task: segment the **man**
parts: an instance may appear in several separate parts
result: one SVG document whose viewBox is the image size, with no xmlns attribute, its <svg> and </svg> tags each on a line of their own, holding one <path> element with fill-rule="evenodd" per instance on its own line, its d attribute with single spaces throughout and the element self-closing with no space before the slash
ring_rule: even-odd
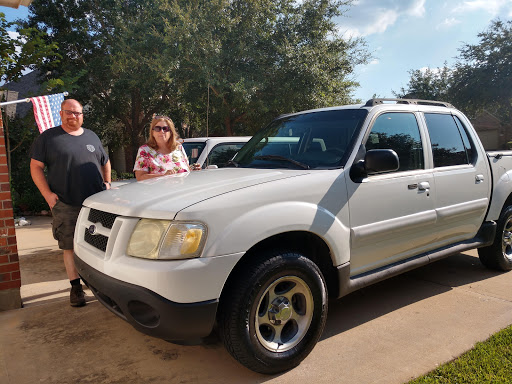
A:
<svg viewBox="0 0 512 384">
<path fill-rule="evenodd" d="M 90 195 L 110 188 L 111 174 L 111 167 L 109 159 L 99 139 L 95 133 L 82 127 L 83 120 L 82 105 L 74 99 L 66 99 L 61 105 L 60 113 L 62 125 L 45 131 L 35 140 L 32 150 L 30 167 L 32 179 L 51 209 L 53 218 L 52 227 L 53 235 L 63 252 L 64 265 L 71 284 L 70 299 L 71 306 L 78 307 L 85 305 L 85 298 L 79 276 L 74 264 L 73 239 L 76 222 L 83 202 Z M 46 179 L 44 172 L 45 165 L 47 166 L 48 178 Z"/>
</svg>

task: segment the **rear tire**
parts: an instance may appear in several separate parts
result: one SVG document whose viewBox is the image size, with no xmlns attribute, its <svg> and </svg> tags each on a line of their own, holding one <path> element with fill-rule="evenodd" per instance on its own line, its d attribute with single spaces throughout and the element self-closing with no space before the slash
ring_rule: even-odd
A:
<svg viewBox="0 0 512 384">
<path fill-rule="evenodd" d="M 508 271 L 512 269 L 512 206 L 504 208 L 497 223 L 497 228 L 495 238 L 492 245 L 478 249 L 479 258 L 483 265 L 490 269 L 502 271 Z"/>
<path fill-rule="evenodd" d="M 262 254 L 237 271 L 243 271 L 229 284 L 227 294 L 222 297 L 219 320 L 219 330 L 225 346 L 231 355 L 242 364 L 253 371 L 266 374 L 273 374 L 285 371 L 295 367 L 308 355 L 316 344 L 324 328 L 328 309 L 326 283 L 318 266 L 302 254 L 294 252 L 270 252 Z"/>
</svg>

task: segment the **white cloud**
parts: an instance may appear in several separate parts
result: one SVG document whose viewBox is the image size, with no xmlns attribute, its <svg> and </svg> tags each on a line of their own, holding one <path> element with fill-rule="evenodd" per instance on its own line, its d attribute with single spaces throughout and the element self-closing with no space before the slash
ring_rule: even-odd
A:
<svg viewBox="0 0 512 384">
<path fill-rule="evenodd" d="M 461 23 L 461 20 L 455 19 L 457 18 L 451 17 L 453 18 L 448 18 L 444 19 L 441 23 L 436 26 L 436 29 L 440 29 L 449 28 L 453 26 Z"/>
<path fill-rule="evenodd" d="M 369 65 L 376 65 L 380 63 L 381 62 L 377 59 L 374 59 L 370 61 Z"/>
<path fill-rule="evenodd" d="M 361 36 L 363 34 L 356 28 L 350 28 L 342 30 L 342 26 L 338 27 L 339 31 L 344 37 L 345 38 L 349 39 Z"/>
<path fill-rule="evenodd" d="M 14 40 L 18 40 L 22 43 L 24 43 L 25 39 L 24 41 L 25 38 L 20 38 L 20 34 L 18 32 L 14 31 L 7 31 L 7 33 L 10 39 Z M 21 53 L 21 48 L 18 44 L 16 47 L 16 53 L 19 54 Z"/>
<path fill-rule="evenodd" d="M 512 4 L 510 0 L 467 0 L 460 3 L 451 11 L 455 13 L 466 12 L 484 11 L 488 13 L 494 17 L 507 10 L 512 14 Z"/>
<path fill-rule="evenodd" d="M 412 4 L 410 8 L 406 11 L 409 15 L 417 17 L 423 17 L 425 14 L 425 4 L 426 0 L 416 0 L 416 2 Z"/>
<path fill-rule="evenodd" d="M 413 17 L 418 18 L 424 17 L 426 12 L 425 7 L 426 0 L 379 0 L 378 4 L 373 0 L 358 0 L 353 2 L 351 7 L 344 17 L 338 20 L 339 28 L 340 32 L 347 36 L 353 37 L 366 36 L 373 34 L 383 34 L 388 28 L 392 26 L 401 18 Z"/>
<path fill-rule="evenodd" d="M 340 32 L 346 37 L 354 37 L 365 36 L 370 35 L 376 33 L 381 33 L 385 32 L 388 27 L 396 22 L 398 15 L 394 10 L 382 10 L 371 22 L 358 28 L 350 27 L 346 28 L 342 25 L 340 25 Z"/>
<path fill-rule="evenodd" d="M 7 31 L 8 36 L 12 39 L 13 39 L 17 40 L 19 36 L 19 33 L 14 31 Z"/>
</svg>

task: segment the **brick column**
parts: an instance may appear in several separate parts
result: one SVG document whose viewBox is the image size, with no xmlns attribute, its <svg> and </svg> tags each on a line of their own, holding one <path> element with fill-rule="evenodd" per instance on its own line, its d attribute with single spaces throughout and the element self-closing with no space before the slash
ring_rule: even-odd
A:
<svg viewBox="0 0 512 384">
<path fill-rule="evenodd" d="M 18 253 L 14 222 L 8 170 L 4 131 L 2 117 L 0 112 L 0 311 L 11 309 L 21 308 L 22 305 L 20 292 L 21 280 Z"/>
</svg>

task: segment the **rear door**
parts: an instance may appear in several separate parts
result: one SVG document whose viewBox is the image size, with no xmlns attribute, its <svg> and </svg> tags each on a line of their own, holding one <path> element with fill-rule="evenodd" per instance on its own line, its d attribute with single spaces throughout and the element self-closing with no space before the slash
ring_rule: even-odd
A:
<svg viewBox="0 0 512 384">
<path fill-rule="evenodd" d="M 435 241 L 437 247 L 468 239 L 474 237 L 483 222 L 489 202 L 491 183 L 486 157 L 483 150 L 477 151 L 478 138 L 471 138 L 469 132 L 475 132 L 469 129 L 463 124 L 464 118 L 455 114 L 443 113 L 424 113 L 432 150 L 434 172 L 433 172 L 436 190 L 435 201 L 437 216 L 437 231 L 438 235 Z"/>
</svg>

